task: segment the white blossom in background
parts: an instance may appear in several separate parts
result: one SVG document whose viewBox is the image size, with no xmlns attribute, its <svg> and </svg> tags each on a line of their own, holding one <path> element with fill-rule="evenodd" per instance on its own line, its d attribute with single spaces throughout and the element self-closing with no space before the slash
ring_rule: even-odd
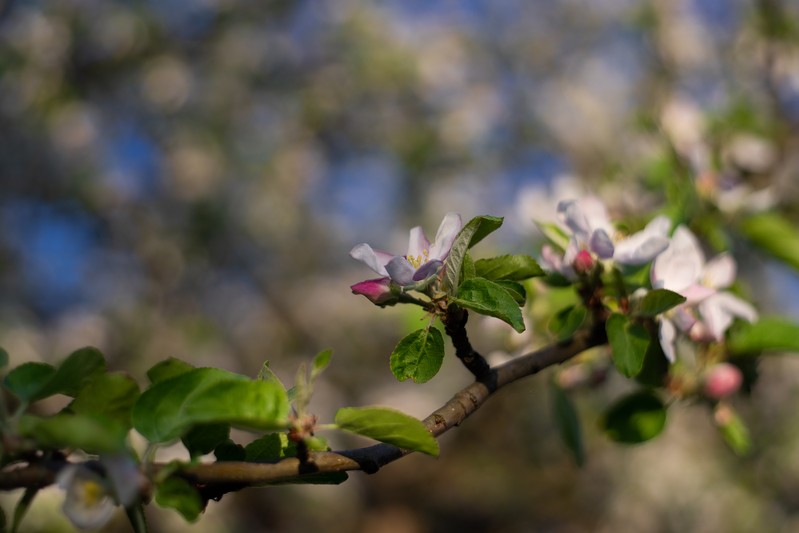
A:
<svg viewBox="0 0 799 533">
<path fill-rule="evenodd" d="M 575 261 L 579 259 L 581 265 L 587 264 L 586 252 L 597 260 L 612 260 L 617 263 L 627 265 L 639 265 L 647 263 L 669 246 L 668 233 L 671 223 L 667 217 L 663 216 L 656 217 L 641 231 L 629 236 L 623 236 L 616 231 L 609 218 L 605 207 L 600 200 L 594 197 L 587 197 L 580 200 L 568 200 L 559 202 L 557 211 L 559 220 L 566 229 L 567 242 L 563 255 L 559 254 L 552 246 L 546 245 L 542 248 L 542 258 L 544 266 L 571 279 L 575 278 Z"/>
<path fill-rule="evenodd" d="M 650 273 L 653 289 L 665 288 L 686 297 L 686 302 L 660 317 L 660 339 L 664 352 L 670 361 L 674 362 L 674 341 L 678 329 L 688 333 L 692 339 L 699 341 L 721 341 L 735 318 L 741 318 L 751 322 L 757 319 L 757 313 L 752 305 L 729 292 L 720 290 L 731 286 L 736 277 L 736 264 L 730 253 L 723 253 L 706 262 L 704 254 L 695 235 L 686 226 L 679 226 L 675 231 L 668 248 L 655 259 Z"/>
</svg>

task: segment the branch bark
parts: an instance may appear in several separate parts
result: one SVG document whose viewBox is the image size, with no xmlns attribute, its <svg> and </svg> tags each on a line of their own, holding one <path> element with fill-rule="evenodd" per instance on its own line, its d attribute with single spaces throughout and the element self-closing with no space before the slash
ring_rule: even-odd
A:
<svg viewBox="0 0 799 533">
<path fill-rule="evenodd" d="M 294 458 L 287 458 L 274 463 L 261 463 L 226 461 L 190 466 L 176 473 L 199 487 L 207 498 L 219 498 L 225 493 L 249 487 L 300 479 L 310 474 L 343 472 L 360 470 L 369 473 L 375 473 L 383 466 L 401 458 L 411 452 L 387 444 L 379 444 L 362 448 L 333 452 L 311 452 L 306 463 Z M 513 359 L 492 369 L 485 375 L 457 393 L 444 405 L 425 418 L 422 422 L 436 438 L 461 423 L 484 404 L 496 391 L 522 378 L 533 375 L 548 367 L 565 362 L 583 351 L 607 343 L 603 322 L 589 330 L 580 332 L 567 342 L 553 345 Z M 0 490 L 9 490 L 22 487 L 43 486 L 53 483 L 57 471 L 68 463 L 34 464 L 0 473 Z M 167 465 L 154 463 L 147 474 L 154 475 Z"/>
</svg>

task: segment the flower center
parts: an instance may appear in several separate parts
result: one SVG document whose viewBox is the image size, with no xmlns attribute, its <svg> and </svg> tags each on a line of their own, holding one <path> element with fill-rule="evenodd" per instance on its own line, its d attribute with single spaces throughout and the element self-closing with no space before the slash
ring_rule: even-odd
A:
<svg viewBox="0 0 799 533">
<path fill-rule="evenodd" d="M 85 480 L 81 482 L 80 487 L 81 498 L 84 504 L 88 507 L 93 507 L 99 504 L 106 496 L 106 495 L 103 485 L 93 480 Z"/>
<path fill-rule="evenodd" d="M 429 258 L 429 250 L 424 249 L 421 255 L 413 256 L 406 256 L 406 258 L 413 267 L 414 269 L 418 269 L 422 265 L 428 262 Z"/>
</svg>

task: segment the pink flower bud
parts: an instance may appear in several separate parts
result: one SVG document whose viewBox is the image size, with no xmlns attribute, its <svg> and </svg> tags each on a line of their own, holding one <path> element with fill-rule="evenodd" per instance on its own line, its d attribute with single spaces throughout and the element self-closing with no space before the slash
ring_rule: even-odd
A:
<svg viewBox="0 0 799 533">
<path fill-rule="evenodd" d="M 351 286 L 352 293 L 362 295 L 369 299 L 374 304 L 383 306 L 396 304 L 397 297 L 391 290 L 389 278 L 378 278 L 357 283 Z"/>
<path fill-rule="evenodd" d="M 594 264 L 594 259 L 591 254 L 586 250 L 584 249 L 577 253 L 573 263 L 574 270 L 579 273 L 587 273 L 593 268 Z"/>
<path fill-rule="evenodd" d="M 703 390 L 704 394 L 708 397 L 717 400 L 725 398 L 735 393 L 740 389 L 743 379 L 741 371 L 734 365 L 727 363 L 721 363 L 714 366 L 708 370 L 705 376 Z"/>
</svg>

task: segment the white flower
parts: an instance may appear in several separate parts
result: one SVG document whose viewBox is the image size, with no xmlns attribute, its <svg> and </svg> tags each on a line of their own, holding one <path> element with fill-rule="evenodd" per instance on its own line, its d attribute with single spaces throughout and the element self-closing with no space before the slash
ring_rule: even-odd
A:
<svg viewBox="0 0 799 533">
<path fill-rule="evenodd" d="M 642 231 L 627 237 L 620 236 L 613 227 L 609 219 L 604 205 L 595 197 L 588 197 L 583 199 L 562 201 L 558 204 L 558 215 L 561 222 L 571 232 L 563 256 L 559 256 L 549 245 L 542 249 L 542 261 L 552 270 L 559 272 L 569 278 L 575 278 L 574 262 L 585 250 L 600 260 L 612 260 L 619 264 L 632 265 L 640 265 L 649 262 L 669 245 L 668 233 L 671 223 L 666 216 L 655 217 Z"/>
<path fill-rule="evenodd" d="M 57 478 L 57 484 L 66 491 L 66 496 L 62 507 L 63 511 L 70 521 L 78 528 L 84 530 L 93 530 L 101 528 L 110 518 L 116 505 L 115 501 L 111 495 L 107 481 L 97 472 L 83 465 L 68 465 L 61 470 Z"/>
<path fill-rule="evenodd" d="M 412 286 L 438 273 L 449 253 L 453 243 L 462 226 L 460 215 L 453 213 L 447 213 L 438 229 L 434 242 L 430 243 L 420 226 L 412 228 L 410 232 L 408 251 L 406 255 L 396 255 L 380 250 L 376 250 L 366 243 L 358 244 L 351 250 L 350 255 L 354 258 L 364 263 L 377 273 L 403 287 Z"/>
<path fill-rule="evenodd" d="M 724 334 L 736 317 L 752 322 L 757 319 L 757 312 L 751 304 L 721 289 L 727 288 L 734 282 L 736 274 L 736 263 L 730 254 L 724 252 L 707 262 L 697 239 L 687 227 L 679 226 L 675 231 L 668 248 L 655 259 L 650 273 L 652 286 L 656 289 L 663 288 L 680 294 L 687 299 L 685 303 L 660 317 L 660 339 L 664 352 L 670 361 L 674 361 L 674 339 L 677 332 L 675 327 L 690 334 L 694 340 L 719 341 L 724 338 Z"/>
</svg>

